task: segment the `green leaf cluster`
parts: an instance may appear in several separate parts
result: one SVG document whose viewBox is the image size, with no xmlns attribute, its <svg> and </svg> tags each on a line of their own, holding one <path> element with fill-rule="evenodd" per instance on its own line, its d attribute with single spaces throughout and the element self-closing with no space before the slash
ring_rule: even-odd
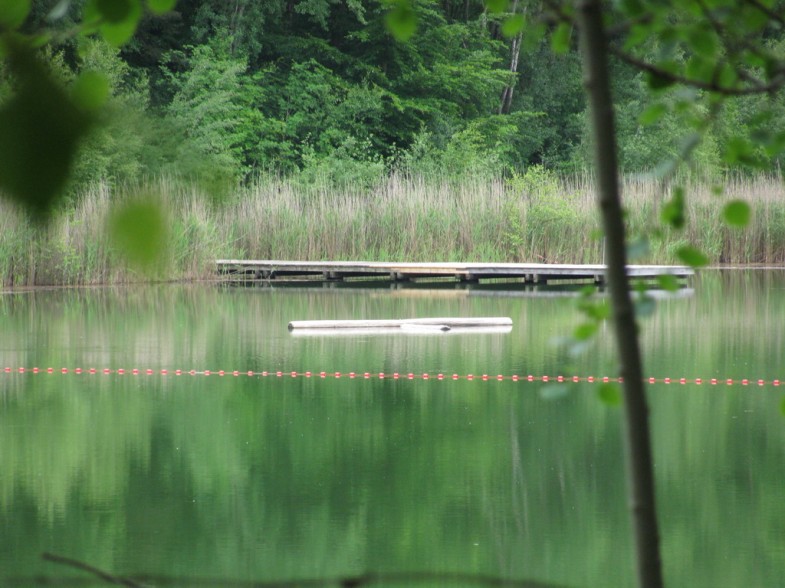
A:
<svg viewBox="0 0 785 588">
<path fill-rule="evenodd" d="M 0 188 L 24 207 L 37 219 L 45 218 L 58 201 L 69 178 L 77 146 L 93 124 L 92 112 L 102 99 L 106 89 L 100 78 L 83 77 L 79 79 L 71 95 L 58 84 L 29 47 L 11 37 L 6 37 L 3 48 L 10 72 L 14 77 L 16 91 L 0 108 L 0 182 Z"/>
<path fill-rule="evenodd" d="M 0 190 L 21 205 L 36 220 L 45 220 L 64 197 L 78 165 L 78 151 L 90 138 L 91 132 L 102 123 L 104 107 L 110 96 L 112 80 L 102 71 L 81 66 L 76 56 L 68 67 L 60 54 L 43 52 L 37 47 L 51 39 L 52 33 L 34 35 L 25 30 L 44 14 L 47 21 L 64 20 L 71 3 L 61 3 L 50 10 L 41 2 L 10 0 L 0 6 L 0 55 L 4 58 L 0 74 L 0 125 L 3 129 L 0 139 Z M 84 6 L 81 26 L 76 32 L 88 43 L 86 36 L 99 31 L 107 42 L 119 45 L 127 41 L 136 28 L 143 9 L 139 0 L 89 0 Z M 159 11 L 166 10 L 171 3 L 158 1 L 153 7 Z M 73 49 L 74 36 L 68 36 L 67 41 Z"/>
</svg>

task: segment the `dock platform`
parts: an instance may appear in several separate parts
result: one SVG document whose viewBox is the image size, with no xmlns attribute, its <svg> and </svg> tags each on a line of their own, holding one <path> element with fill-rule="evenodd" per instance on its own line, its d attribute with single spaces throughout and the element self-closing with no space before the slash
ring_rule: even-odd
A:
<svg viewBox="0 0 785 588">
<path fill-rule="evenodd" d="M 463 282 L 476 282 L 493 279 L 515 279 L 531 284 L 544 284 L 557 281 L 590 281 L 596 284 L 605 284 L 606 266 L 602 264 L 540 264 L 518 263 L 461 263 L 455 262 L 417 263 L 349 261 L 328 262 L 323 261 L 242 260 L 216 260 L 217 273 L 227 278 L 247 281 L 260 280 L 303 280 L 336 281 L 358 278 L 372 278 L 396 281 L 420 281 L 438 279 L 451 279 Z M 685 280 L 694 275 L 694 269 L 684 266 L 646 265 L 627 265 L 627 271 L 629 278 L 650 280 L 666 274 L 681 280 Z"/>
</svg>

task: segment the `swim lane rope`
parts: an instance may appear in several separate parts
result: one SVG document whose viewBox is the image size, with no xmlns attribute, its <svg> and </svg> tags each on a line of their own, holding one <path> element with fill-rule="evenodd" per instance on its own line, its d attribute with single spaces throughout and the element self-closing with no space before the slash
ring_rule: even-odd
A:
<svg viewBox="0 0 785 588">
<path fill-rule="evenodd" d="M 395 380 L 498 381 L 556 383 L 623 383 L 623 377 L 544 375 L 466 374 L 379 372 L 274 371 L 207 370 L 155 369 L 93 368 L 73 368 L 5 367 L 1 372 L 5 374 L 54 374 L 134 376 L 213 376 L 248 377 L 282 379 L 308 378 L 313 379 L 354 379 L 377 380 L 390 379 Z M 779 387 L 784 382 L 780 380 L 717 378 L 660 378 L 650 377 L 643 380 L 649 384 L 705 385 L 716 386 L 750 385 Z"/>
</svg>

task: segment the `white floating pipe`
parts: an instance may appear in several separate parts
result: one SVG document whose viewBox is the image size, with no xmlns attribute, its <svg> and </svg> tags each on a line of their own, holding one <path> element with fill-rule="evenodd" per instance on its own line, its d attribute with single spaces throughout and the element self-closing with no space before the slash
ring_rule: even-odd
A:
<svg viewBox="0 0 785 588">
<path fill-rule="evenodd" d="M 334 329 L 383 328 L 388 329 L 399 328 L 408 328 L 412 329 L 429 327 L 431 331 L 442 327 L 455 328 L 488 327 L 512 327 L 512 319 L 508 317 L 478 317 L 476 318 L 429 318 L 407 319 L 371 320 L 317 320 L 291 321 L 288 325 L 289 330 L 306 329 Z"/>
<path fill-rule="evenodd" d="M 431 336 L 475 335 L 492 334 L 507 334 L 512 332 L 512 325 L 504 326 L 453 327 L 445 331 L 426 326 L 422 327 L 395 327 L 381 328 L 377 327 L 357 328 L 298 328 L 291 331 L 291 337 L 343 337 L 360 336 L 364 337 L 371 336 L 406 336 L 410 337 Z"/>
</svg>

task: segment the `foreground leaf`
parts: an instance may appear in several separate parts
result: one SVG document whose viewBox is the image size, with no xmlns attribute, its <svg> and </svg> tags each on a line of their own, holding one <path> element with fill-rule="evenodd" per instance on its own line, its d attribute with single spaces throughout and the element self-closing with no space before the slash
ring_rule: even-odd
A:
<svg viewBox="0 0 785 588">
<path fill-rule="evenodd" d="M 385 22 L 388 29 L 396 40 L 402 42 L 408 41 L 415 34 L 417 27 L 417 16 L 408 0 L 395 0 L 390 11 L 386 14 Z"/>
<path fill-rule="evenodd" d="M 616 383 L 607 383 L 603 383 L 598 387 L 597 395 L 602 402 L 610 406 L 620 406 L 622 399 L 620 388 Z"/>
<path fill-rule="evenodd" d="M 661 212 L 661 218 L 663 222 L 670 225 L 676 229 L 682 229 L 686 221 L 684 194 L 684 189 L 676 186 L 673 190 L 673 194 L 671 199 L 663 205 Z"/>
<path fill-rule="evenodd" d="M 94 0 L 95 7 L 100 12 L 101 16 L 106 22 L 113 23 L 119 23 L 124 21 L 130 17 L 133 9 L 134 0 Z"/>
<path fill-rule="evenodd" d="M 142 14 L 142 8 L 140 0 L 88 0 L 84 9 L 84 22 L 88 25 L 97 25 L 99 31 L 106 41 L 115 46 L 123 45 L 133 36 Z"/>
<path fill-rule="evenodd" d="M 509 5 L 509 0 L 485 0 L 485 4 L 489 12 L 494 13 L 501 13 L 506 11 Z"/>
<path fill-rule="evenodd" d="M 133 266 L 144 271 L 150 271 L 162 257 L 167 241 L 167 225 L 161 208 L 153 201 L 144 199 L 125 204 L 113 213 L 109 225 L 109 236 L 113 245 Z"/>
<path fill-rule="evenodd" d="M 573 333 L 574 338 L 579 341 L 584 341 L 589 339 L 594 336 L 598 329 L 598 322 L 586 322 L 582 323 L 576 327 Z"/>
<path fill-rule="evenodd" d="M 724 207 L 723 214 L 723 219 L 729 226 L 741 228 L 745 227 L 749 224 L 751 216 L 751 208 L 747 203 L 741 200 L 735 200 L 730 202 Z"/>
<path fill-rule="evenodd" d="M 30 10 L 31 6 L 30 0 L 0 0 L 0 28 L 15 29 L 23 24 Z"/>
<path fill-rule="evenodd" d="M 678 280 L 675 276 L 668 274 L 662 274 L 657 277 L 657 281 L 660 288 L 669 292 L 674 292 L 679 291 L 680 287 Z"/>
<path fill-rule="evenodd" d="M 645 126 L 649 126 L 657 122 L 667 113 L 668 109 L 663 103 L 655 103 L 648 107 L 640 114 L 638 119 L 641 125 Z"/>
<path fill-rule="evenodd" d="M 103 74 L 92 71 L 88 71 L 81 74 L 75 81 L 71 92 L 74 100 L 82 109 L 89 111 L 95 111 L 100 109 L 105 103 L 109 95 L 109 82 Z"/>
<path fill-rule="evenodd" d="M 18 83 L 15 95 L 5 103 L 0 112 L 0 187 L 13 199 L 20 203 L 35 220 L 45 220 L 62 196 L 80 140 L 90 130 L 92 118 L 76 105 L 61 86 L 55 82 L 30 49 L 18 43 L 7 42 L 5 47 L 10 68 Z"/>
<path fill-rule="evenodd" d="M 501 29 L 502 34 L 506 37 L 512 37 L 516 35 L 524 29 L 526 22 L 524 15 L 520 14 L 515 14 L 505 19 L 502 24 Z"/>
<path fill-rule="evenodd" d="M 566 54 L 570 46 L 571 27 L 569 24 L 562 22 L 556 28 L 551 37 L 551 47 L 555 54 Z"/>
<path fill-rule="evenodd" d="M 158 14 L 162 14 L 167 12 L 173 10 L 176 4 L 176 0 L 147 0 L 147 4 L 152 13 Z"/>
<path fill-rule="evenodd" d="M 679 248 L 676 253 L 679 258 L 686 264 L 694 268 L 702 267 L 708 265 L 709 259 L 702 251 L 690 245 L 686 245 Z"/>
</svg>

